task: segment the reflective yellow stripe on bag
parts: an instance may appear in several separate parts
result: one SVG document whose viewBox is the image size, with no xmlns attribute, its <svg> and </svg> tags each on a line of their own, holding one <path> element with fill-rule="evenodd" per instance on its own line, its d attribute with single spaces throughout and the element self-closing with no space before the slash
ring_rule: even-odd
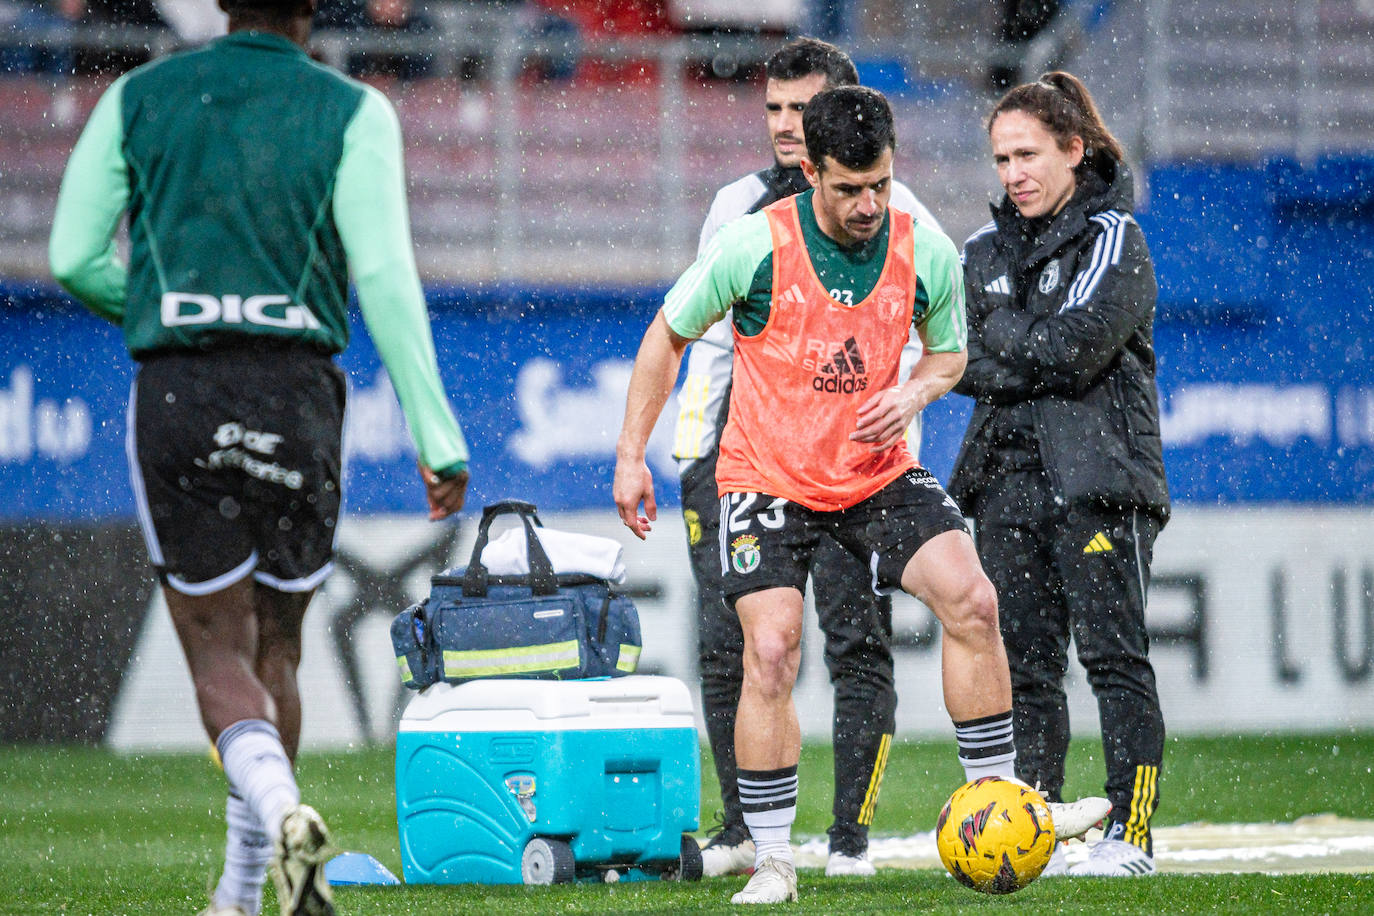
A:
<svg viewBox="0 0 1374 916">
<path fill-rule="evenodd" d="M 559 643 L 503 649 L 466 651 L 448 650 L 443 652 L 445 678 L 470 678 L 520 674 L 576 668 L 580 663 L 577 639 Z"/>
<path fill-rule="evenodd" d="M 642 647 L 626 644 L 620 645 L 616 669 L 621 672 L 632 673 L 636 670 Z"/>
<path fill-rule="evenodd" d="M 414 681 L 411 670 L 409 666 L 407 657 L 405 655 L 397 656 L 397 660 L 400 671 L 401 679 L 403 684 Z"/>
</svg>

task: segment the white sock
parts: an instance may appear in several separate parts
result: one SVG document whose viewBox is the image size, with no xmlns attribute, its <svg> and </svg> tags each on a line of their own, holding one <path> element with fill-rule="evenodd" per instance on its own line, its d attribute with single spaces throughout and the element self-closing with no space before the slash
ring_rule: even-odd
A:
<svg viewBox="0 0 1374 916">
<path fill-rule="evenodd" d="M 274 845 L 280 835 L 282 819 L 288 810 L 299 803 L 300 797 L 291 765 L 275 728 L 265 720 L 247 719 L 235 723 L 222 732 L 216 744 L 231 791 L 242 797 L 251 813 Z"/>
<path fill-rule="evenodd" d="M 242 798 L 230 794 L 226 804 L 226 819 L 227 825 L 225 863 L 224 870 L 212 898 L 215 904 L 222 907 L 238 906 L 250 916 L 257 916 L 261 909 L 263 888 L 267 866 L 273 853 L 273 844 Z"/>
<path fill-rule="evenodd" d="M 1014 745 L 1012 713 L 1009 709 L 1004 713 L 954 723 L 960 762 L 964 768 L 966 782 L 989 776 L 1014 778 L 1016 753 Z"/>
<path fill-rule="evenodd" d="M 790 831 L 792 824 L 792 818 L 783 826 L 760 826 L 749 822 L 750 818 L 747 814 L 745 819 L 756 846 L 755 861 L 756 868 L 770 857 L 780 861 L 793 862 L 793 855 L 790 843 Z M 795 816 L 795 807 L 790 811 Z"/>
<path fill-rule="evenodd" d="M 964 768 L 966 781 L 970 782 L 986 776 L 994 776 L 1009 780 L 1015 778 L 1015 757 L 1010 759 L 990 762 L 961 760 Z"/>
<path fill-rule="evenodd" d="M 762 771 L 738 770 L 737 777 L 744 820 L 756 847 L 754 864 L 759 867 L 768 857 L 792 863 L 793 857 L 790 841 L 790 830 L 795 819 L 798 790 L 797 768 L 796 765 L 775 770 Z"/>
</svg>

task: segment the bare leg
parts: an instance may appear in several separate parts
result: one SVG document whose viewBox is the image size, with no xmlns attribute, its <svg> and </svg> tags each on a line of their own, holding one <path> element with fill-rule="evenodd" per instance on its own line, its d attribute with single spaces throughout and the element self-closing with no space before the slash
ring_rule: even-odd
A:
<svg viewBox="0 0 1374 916">
<path fill-rule="evenodd" d="M 167 586 L 164 591 L 173 623 L 185 654 L 196 691 L 197 700 L 203 723 L 212 742 L 217 740 L 224 729 L 241 720 L 256 719 L 276 724 L 278 712 L 272 696 L 256 673 L 259 638 L 259 625 L 256 610 L 256 585 L 249 577 L 220 591 L 204 596 L 185 595 Z"/>
<path fill-rule="evenodd" d="M 299 746 L 301 725 L 301 707 L 297 676 L 302 650 L 302 621 L 314 592 L 288 593 L 258 585 L 255 592 L 258 639 L 255 672 L 274 702 L 277 714 L 276 726 L 288 756 L 294 763 Z"/>
<path fill-rule="evenodd" d="M 791 692 L 799 669 L 803 603 L 801 591 L 790 588 L 775 588 L 749 594 L 737 599 L 736 604 L 744 636 L 744 674 L 736 720 L 735 743 L 737 766 L 749 770 L 770 770 L 797 765 L 800 753 L 800 728 Z"/>
<path fill-rule="evenodd" d="M 175 628 L 188 661 L 204 726 L 213 742 L 227 726 L 244 719 L 260 719 L 275 724 L 289 757 L 294 760 L 299 744 L 301 719 L 297 672 L 301 655 L 301 628 L 305 611 L 314 593 L 286 593 L 267 588 L 246 579 L 218 592 L 203 596 L 188 596 L 168 587 L 164 591 Z"/>
<path fill-rule="evenodd" d="M 800 590 L 793 588 L 770 588 L 735 600 L 744 637 L 743 676 L 735 733 L 739 793 L 744 820 L 755 843 L 755 873 L 743 890 L 731 897 L 733 903 L 773 903 L 798 900 L 790 839 L 798 792 L 797 769 L 800 753 L 800 728 L 791 694 L 799 667 L 803 600 Z"/>
<path fill-rule="evenodd" d="M 902 587 L 930 607 L 942 624 L 942 671 L 944 698 L 948 713 L 956 723 L 1008 712 L 1013 704 L 1007 660 L 998 625 L 996 590 L 983 571 L 972 540 L 965 531 L 947 531 L 929 540 L 916 552 L 903 571 Z"/>
<path fill-rule="evenodd" d="M 246 578 L 216 593 L 191 597 L 168 587 L 165 591 L 171 615 L 191 671 L 203 724 L 221 752 L 231 792 L 226 807 L 227 832 L 225 867 L 212 898 L 218 905 L 255 912 L 260 905 L 265 869 L 283 825 L 283 814 L 300 800 L 292 771 L 300 735 L 300 700 L 295 676 L 301 652 L 300 625 L 311 594 L 288 594 L 265 588 Z"/>
</svg>

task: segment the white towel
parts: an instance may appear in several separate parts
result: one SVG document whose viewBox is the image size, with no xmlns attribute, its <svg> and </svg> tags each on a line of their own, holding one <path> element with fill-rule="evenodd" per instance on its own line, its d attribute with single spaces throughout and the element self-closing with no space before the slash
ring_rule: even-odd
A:
<svg viewBox="0 0 1374 916">
<path fill-rule="evenodd" d="M 534 530 L 553 567 L 555 574 L 586 574 L 620 584 L 626 576 L 622 545 L 613 539 L 535 526 Z M 530 572 L 525 528 L 521 525 L 504 532 L 490 541 L 482 551 L 481 561 L 491 575 L 525 575 Z"/>
</svg>

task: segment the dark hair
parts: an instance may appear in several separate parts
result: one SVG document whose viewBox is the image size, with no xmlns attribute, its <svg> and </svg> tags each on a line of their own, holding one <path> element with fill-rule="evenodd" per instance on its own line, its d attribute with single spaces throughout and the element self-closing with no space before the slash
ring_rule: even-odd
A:
<svg viewBox="0 0 1374 916">
<path fill-rule="evenodd" d="M 821 171 L 826 157 L 849 169 L 864 169 L 874 164 L 885 149 L 895 149 L 896 141 L 892 110 L 886 98 L 878 91 L 862 86 L 843 86 L 820 92 L 808 103 L 803 114 L 803 131 L 810 161 Z"/>
<path fill-rule="evenodd" d="M 770 56 L 764 65 L 766 76 L 771 79 L 782 80 L 800 79 L 816 73 L 823 73 L 826 78 L 825 88 L 857 84 L 859 80 L 856 68 L 848 54 L 832 44 L 813 38 L 804 37 L 793 40 Z"/>
<path fill-rule="evenodd" d="M 308 0 L 218 0 L 218 5 L 225 13 L 234 15 L 247 19 L 272 21 L 277 20 L 289 20 L 298 16 L 312 16 L 315 8 Z"/>
<path fill-rule="evenodd" d="M 1104 152 L 1119 162 L 1124 160 L 1124 149 L 1104 123 L 1091 95 L 1080 80 L 1063 70 L 1043 74 L 1037 82 L 1023 84 L 1010 89 L 996 104 L 986 122 L 989 133 L 998 116 L 1007 111 L 1022 111 L 1040 121 L 1055 139 L 1060 149 L 1066 149 L 1074 136 L 1082 138 L 1085 149 L 1084 162 L 1096 152 Z"/>
</svg>

